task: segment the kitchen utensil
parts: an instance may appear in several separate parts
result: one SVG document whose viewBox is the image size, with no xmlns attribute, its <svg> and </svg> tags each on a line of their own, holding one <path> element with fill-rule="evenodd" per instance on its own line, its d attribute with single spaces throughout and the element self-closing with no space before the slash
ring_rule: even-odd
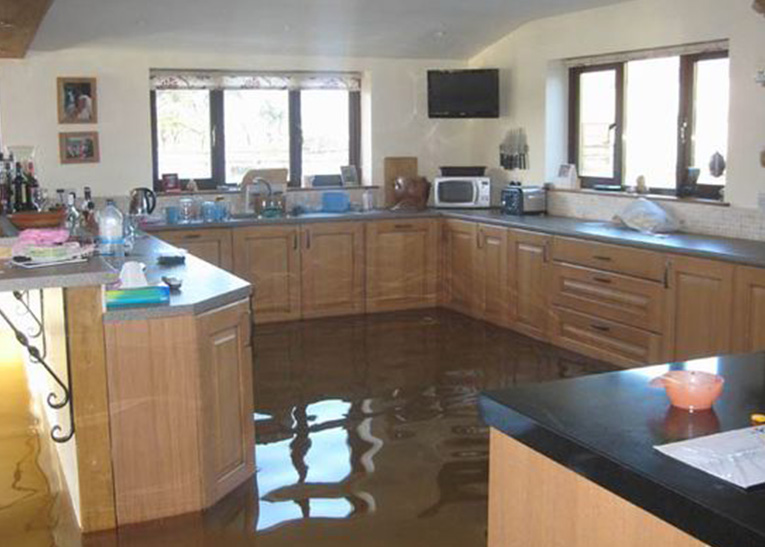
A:
<svg viewBox="0 0 765 547">
<path fill-rule="evenodd" d="M 130 195 L 129 214 L 132 216 L 148 216 L 155 210 L 157 203 L 157 198 L 155 192 L 151 189 L 142 187 L 131 190 Z"/>
<path fill-rule="evenodd" d="M 165 215 L 165 219 L 167 224 L 172 225 L 178 224 L 180 217 L 180 207 L 176 206 L 168 206 L 164 208 Z"/>
<path fill-rule="evenodd" d="M 214 201 L 205 201 L 201 206 L 201 214 L 203 222 L 215 222 L 216 218 L 216 207 Z"/>
<path fill-rule="evenodd" d="M 663 387 L 673 406 L 686 410 L 693 411 L 709 410 L 722 393 L 724 385 L 724 379 L 718 375 L 700 371 L 684 370 L 678 370 L 669 372 L 651 381 L 650 386 L 655 387 Z"/>
<path fill-rule="evenodd" d="M 179 201 L 180 210 L 179 221 L 182 223 L 189 223 L 195 219 L 195 203 L 193 199 L 189 198 L 184 198 Z"/>
<path fill-rule="evenodd" d="M 322 193 L 322 212 L 333 213 L 340 213 L 347 212 L 350 207 L 350 198 L 347 192 L 330 191 Z"/>
</svg>

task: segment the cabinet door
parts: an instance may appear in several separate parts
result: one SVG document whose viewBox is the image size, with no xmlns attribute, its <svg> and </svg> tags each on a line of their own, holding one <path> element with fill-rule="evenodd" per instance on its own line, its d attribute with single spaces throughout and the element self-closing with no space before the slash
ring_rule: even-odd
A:
<svg viewBox="0 0 765 547">
<path fill-rule="evenodd" d="M 515 329 L 530 336 L 541 339 L 546 338 L 548 330 L 548 318 L 550 314 L 548 299 L 549 249 L 551 237 L 523 231 L 511 231 L 509 237 L 509 280 L 511 312 L 511 321 Z"/>
<path fill-rule="evenodd" d="M 281 226 L 277 227 L 262 227 L 242 228 L 234 231 L 234 273 L 252 283 L 254 288 L 252 302 L 253 316 L 255 323 L 264 323 L 299 319 L 301 298 L 300 267 L 299 230 L 297 226 Z"/>
<path fill-rule="evenodd" d="M 734 351 L 741 353 L 749 353 L 765 350 L 765 269 L 745 267 L 738 267 L 736 271 L 735 284 L 734 319 Z"/>
<path fill-rule="evenodd" d="M 253 474 L 254 470 L 254 438 L 252 366 L 252 350 L 250 342 L 251 322 L 248 303 L 244 301 L 202 315 L 197 318 L 197 326 L 201 357 L 200 362 L 201 418 L 204 434 L 200 437 L 204 476 L 205 507 L 213 504 Z"/>
<path fill-rule="evenodd" d="M 434 307 L 437 303 L 438 239 L 438 225 L 436 220 L 402 220 L 369 222 L 366 228 L 366 269 L 367 289 L 366 308 L 368 312 L 390 311 L 426 307 Z"/>
<path fill-rule="evenodd" d="M 478 315 L 478 301 L 474 276 L 474 264 L 477 252 L 477 227 L 475 223 L 453 220 L 445 220 L 443 231 L 443 303 L 445 307 L 470 315 Z"/>
<path fill-rule="evenodd" d="M 668 306 L 667 357 L 673 360 L 684 360 L 723 354 L 731 351 L 732 314 L 734 266 L 722 262 L 676 256 L 668 257 Z"/>
<path fill-rule="evenodd" d="M 476 290 L 478 294 L 479 301 L 478 306 L 480 316 L 483 320 L 506 327 L 509 323 L 510 315 L 508 293 L 508 230 L 504 228 L 486 225 L 478 225 L 478 249 L 475 267 Z"/>
<path fill-rule="evenodd" d="M 302 301 L 302 317 L 309 318 L 364 313 L 364 224 L 357 222 L 338 222 L 336 223 L 319 223 L 302 226 L 301 231 L 303 246 L 301 259 Z"/>
<path fill-rule="evenodd" d="M 228 271 L 233 270 L 232 238 L 231 231 L 226 229 L 212 229 L 190 230 L 183 229 L 171 231 L 157 232 L 152 235 L 169 243 L 174 246 L 184 249 L 190 254 L 198 258 Z"/>
</svg>

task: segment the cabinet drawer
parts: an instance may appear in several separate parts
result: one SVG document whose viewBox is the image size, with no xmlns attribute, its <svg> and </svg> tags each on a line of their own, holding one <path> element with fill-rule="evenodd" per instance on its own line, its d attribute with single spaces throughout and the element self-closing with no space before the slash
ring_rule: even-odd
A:
<svg viewBox="0 0 765 547">
<path fill-rule="evenodd" d="M 628 325 L 659 333 L 663 333 L 665 291 L 664 286 L 660 283 L 573 265 L 557 263 L 553 265 L 552 286 L 552 301 L 557 305 Z"/>
<path fill-rule="evenodd" d="M 556 344 L 587 355 L 624 366 L 638 366 L 662 362 L 662 335 L 631 327 L 589 315 L 555 307 L 554 312 L 553 340 Z"/>
<path fill-rule="evenodd" d="M 567 238 L 555 237 L 553 243 L 553 259 L 558 262 L 563 262 L 592 267 L 597 269 L 620 273 L 657 281 L 664 281 L 666 271 L 665 260 L 663 254 L 627 247 Z"/>
</svg>

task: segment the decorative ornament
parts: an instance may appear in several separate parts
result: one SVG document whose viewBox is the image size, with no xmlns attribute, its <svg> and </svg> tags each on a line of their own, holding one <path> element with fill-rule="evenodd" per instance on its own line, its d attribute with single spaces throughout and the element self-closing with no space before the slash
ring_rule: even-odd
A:
<svg viewBox="0 0 765 547">
<path fill-rule="evenodd" d="M 725 172 L 727 165 L 725 160 L 722 154 L 717 152 L 712 156 L 709 167 L 711 175 L 715 178 L 721 178 Z"/>
</svg>

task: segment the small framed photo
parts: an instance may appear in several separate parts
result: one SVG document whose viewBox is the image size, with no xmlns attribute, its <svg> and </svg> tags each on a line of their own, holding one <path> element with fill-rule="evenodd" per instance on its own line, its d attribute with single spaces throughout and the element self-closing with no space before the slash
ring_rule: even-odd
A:
<svg viewBox="0 0 765 547">
<path fill-rule="evenodd" d="M 61 77 L 57 79 L 58 95 L 58 120 L 60 124 L 84 124 L 97 123 L 98 119 L 97 110 L 98 106 L 96 78 L 83 78 Z"/>
<path fill-rule="evenodd" d="M 347 166 L 341 166 L 341 173 L 342 185 L 348 187 L 360 186 L 358 168 L 354 165 L 349 165 Z"/>
<path fill-rule="evenodd" d="M 100 160 L 99 136 L 97 132 L 69 132 L 59 134 L 60 159 L 62 164 L 98 163 Z"/>
</svg>

